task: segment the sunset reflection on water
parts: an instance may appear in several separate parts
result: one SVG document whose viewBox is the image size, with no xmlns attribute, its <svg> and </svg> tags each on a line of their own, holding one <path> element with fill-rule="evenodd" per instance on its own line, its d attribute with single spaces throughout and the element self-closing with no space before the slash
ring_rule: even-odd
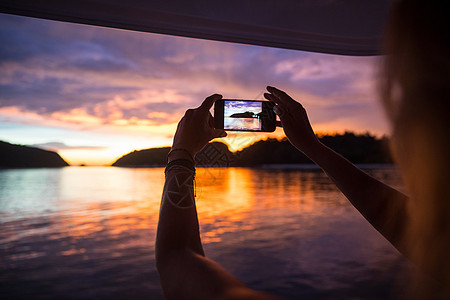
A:
<svg viewBox="0 0 450 300">
<path fill-rule="evenodd" d="M 1 262 L 0 267 L 2 290 L 0 294 L 1 299 L 28 297 L 47 299 L 58 297 L 85 298 L 100 297 L 161 299 L 162 295 L 154 261 L 154 244 L 161 196 L 164 183 L 163 169 L 133 169 L 106 167 L 70 167 L 65 169 L 8 170 L 0 171 L 0 244 Z M 292 298 L 308 295 L 323 297 L 337 293 L 348 295 L 361 294 L 361 284 L 368 290 L 364 293 L 378 293 L 382 300 L 397 284 L 396 275 L 405 263 L 396 251 L 376 232 L 361 217 L 319 169 L 293 169 L 201 168 L 197 170 L 196 182 L 197 206 L 202 238 L 207 256 L 215 260 L 252 287 Z M 368 170 L 371 174 L 401 189 L 401 181 L 394 168 Z M 373 283 L 372 288 L 367 288 L 368 281 Z"/>
<path fill-rule="evenodd" d="M 239 168 L 219 169 L 198 169 L 197 190 L 197 203 L 198 213 L 201 225 L 210 229 L 203 235 L 203 242 L 220 242 L 222 233 L 240 230 L 252 230 L 256 229 L 250 214 L 269 217 L 267 221 L 271 222 L 284 223 L 295 215 L 312 211 L 316 214 L 322 214 L 326 205 L 315 199 L 316 192 L 323 193 L 320 189 L 320 180 L 327 179 L 320 176 L 319 170 L 304 173 L 279 171 L 274 170 L 268 171 Z M 266 220 L 258 218 L 258 226 Z M 335 198 L 332 205 L 337 204 Z"/>
</svg>

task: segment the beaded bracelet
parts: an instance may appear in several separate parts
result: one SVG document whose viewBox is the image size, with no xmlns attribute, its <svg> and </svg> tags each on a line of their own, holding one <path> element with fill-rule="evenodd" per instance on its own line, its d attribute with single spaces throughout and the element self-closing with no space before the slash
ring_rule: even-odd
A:
<svg viewBox="0 0 450 300">
<path fill-rule="evenodd" d="M 196 183 L 195 176 L 196 172 L 194 162 L 191 161 L 186 159 L 176 159 L 167 164 L 167 165 L 164 172 L 166 176 L 169 171 L 173 169 L 181 167 L 181 168 L 189 170 L 192 172 L 193 180 L 194 199 L 196 196 Z"/>
<path fill-rule="evenodd" d="M 177 151 L 181 151 L 185 153 L 190 157 L 192 162 L 194 162 L 194 159 L 192 154 L 187 150 L 183 148 L 172 148 L 169 152 L 167 156 L 168 159 L 171 154 L 172 153 Z"/>
</svg>

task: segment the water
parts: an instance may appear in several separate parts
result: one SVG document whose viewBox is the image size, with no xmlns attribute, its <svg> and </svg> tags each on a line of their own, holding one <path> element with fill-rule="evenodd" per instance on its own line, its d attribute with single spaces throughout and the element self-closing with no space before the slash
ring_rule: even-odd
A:
<svg viewBox="0 0 450 300">
<path fill-rule="evenodd" d="M 411 265 L 361 217 L 320 170 L 303 168 L 269 169 L 230 168 L 226 169 L 197 169 L 197 206 L 206 255 L 215 260 L 251 287 L 292 299 L 385 299 L 402 293 L 408 284 L 405 273 L 410 271 Z M 61 169 L 0 170 L 0 299 L 101 299 L 162 299 L 154 258 L 154 245 L 161 193 L 164 181 L 163 169 L 132 169 L 108 167 L 69 167 Z M 402 190 L 400 177 L 394 168 L 366 169 L 371 175 Z"/>
<path fill-rule="evenodd" d="M 251 130 L 256 131 L 261 130 L 261 122 L 260 118 L 233 118 L 225 116 L 224 117 L 224 129 L 241 130 Z"/>
</svg>

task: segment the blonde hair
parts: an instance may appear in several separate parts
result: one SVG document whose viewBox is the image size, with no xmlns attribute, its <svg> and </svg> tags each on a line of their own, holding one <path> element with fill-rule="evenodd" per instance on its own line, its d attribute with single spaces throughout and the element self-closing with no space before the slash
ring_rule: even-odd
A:
<svg viewBox="0 0 450 300">
<path fill-rule="evenodd" d="M 381 99 L 392 127 L 391 149 L 399 166 L 410 194 L 409 213 L 410 223 L 408 227 L 407 238 L 409 256 L 420 267 L 444 285 L 443 298 L 450 298 L 450 142 L 448 132 L 450 128 L 450 113 L 448 109 L 450 101 L 450 37 L 448 15 L 445 2 L 433 0 L 402 0 L 394 3 L 390 13 L 384 44 L 385 57 L 380 78 Z"/>
</svg>

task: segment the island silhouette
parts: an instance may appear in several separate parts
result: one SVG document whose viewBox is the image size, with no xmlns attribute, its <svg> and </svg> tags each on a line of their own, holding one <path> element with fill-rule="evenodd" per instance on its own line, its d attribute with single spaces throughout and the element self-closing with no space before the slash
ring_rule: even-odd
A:
<svg viewBox="0 0 450 300">
<path fill-rule="evenodd" d="M 210 142 L 196 157 L 196 165 L 202 167 L 254 167 L 266 165 L 312 164 L 312 161 L 291 145 L 288 140 L 267 139 L 259 141 L 237 152 L 231 152 L 226 144 L 219 142 Z M 342 155 L 353 163 L 360 164 L 392 164 L 392 159 L 389 149 L 387 137 L 378 138 L 368 133 L 364 134 L 357 134 L 350 132 L 345 132 L 344 134 L 326 135 L 319 138 L 323 143 Z M 43 168 L 62 167 L 70 165 L 55 152 L 27 146 L 11 144 L 0 140 L 0 168 Z M 170 147 L 160 147 L 135 151 L 125 154 L 114 162 L 111 166 L 126 167 L 162 167 L 166 165 Z"/>
<path fill-rule="evenodd" d="M 69 165 L 61 156 L 55 152 L 27 146 L 12 144 L 2 141 L 0 141 L 0 168 L 50 168 L 70 166 Z"/>
<path fill-rule="evenodd" d="M 196 157 L 196 162 L 197 166 L 212 167 L 251 167 L 267 165 L 308 164 L 312 164 L 312 161 L 291 145 L 289 141 L 286 139 L 280 141 L 275 139 L 269 139 L 265 140 L 261 140 L 247 147 L 240 151 L 234 152 L 229 151 L 228 146 L 220 142 L 213 142 L 208 144 Z M 386 137 L 378 138 L 368 133 L 364 134 L 357 134 L 350 132 L 345 132 L 344 134 L 330 135 L 326 135 L 319 138 L 321 142 L 328 146 L 348 159 L 353 163 L 360 164 L 392 164 L 392 159 L 389 150 L 388 140 Z M 111 165 L 122 167 L 163 167 L 167 162 L 167 155 L 171 147 L 160 147 L 131 152 L 123 156 Z"/>
<path fill-rule="evenodd" d="M 247 111 L 243 113 L 235 113 L 229 116 L 229 117 L 234 118 L 258 118 L 259 116 L 259 114 L 254 114 L 253 112 Z"/>
</svg>

